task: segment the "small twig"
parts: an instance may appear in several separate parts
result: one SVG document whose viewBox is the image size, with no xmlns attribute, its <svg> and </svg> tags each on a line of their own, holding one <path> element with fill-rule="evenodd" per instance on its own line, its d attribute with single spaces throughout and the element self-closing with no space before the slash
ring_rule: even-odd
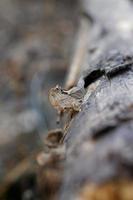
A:
<svg viewBox="0 0 133 200">
<path fill-rule="evenodd" d="M 80 73 L 82 64 L 83 64 L 84 57 L 87 50 L 87 46 L 88 46 L 87 44 L 89 32 L 89 26 L 88 19 L 87 21 L 84 17 L 83 19 L 81 19 L 79 30 L 77 38 L 77 42 L 75 47 L 75 51 L 72 62 L 70 66 L 70 67 L 67 79 L 65 84 L 65 88 L 68 89 L 69 89 L 75 85 Z"/>
</svg>

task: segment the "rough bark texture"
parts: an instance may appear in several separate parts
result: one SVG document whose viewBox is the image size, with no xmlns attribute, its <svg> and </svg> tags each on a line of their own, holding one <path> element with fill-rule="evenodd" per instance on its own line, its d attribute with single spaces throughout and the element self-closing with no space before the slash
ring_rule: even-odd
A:
<svg viewBox="0 0 133 200">
<path fill-rule="evenodd" d="M 65 200 L 75 199 L 104 200 L 121 199 L 119 200 L 133 199 L 133 193 L 132 195 L 133 186 L 132 182 L 133 178 L 133 8 L 132 1 L 126 0 L 82 0 L 83 8 L 83 17 L 87 17 L 89 24 L 91 21 L 91 30 L 88 36 L 88 49 L 82 71 L 84 71 L 82 74 L 87 92 L 84 98 L 84 102 L 82 106 L 82 111 L 78 113 L 71 123 L 67 134 L 65 138 L 65 142 L 67 151 L 64 176 L 62 189 L 61 190 L 60 199 Z"/>
</svg>

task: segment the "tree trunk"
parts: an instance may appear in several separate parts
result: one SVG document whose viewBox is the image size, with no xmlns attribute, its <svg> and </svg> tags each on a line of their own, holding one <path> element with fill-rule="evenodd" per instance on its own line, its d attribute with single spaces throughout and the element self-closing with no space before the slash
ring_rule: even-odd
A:
<svg viewBox="0 0 133 200">
<path fill-rule="evenodd" d="M 86 20 L 86 22 L 92 24 L 88 36 L 87 51 L 83 61 L 81 77 L 84 81 L 84 86 L 87 91 L 84 100 L 81 110 L 72 121 L 64 141 L 66 145 L 67 152 L 66 156 L 64 177 L 60 197 L 61 200 L 78 200 L 76 199 L 89 200 L 129 200 L 133 199 L 133 121 L 133 6 L 132 1 L 126 0 L 84 0 L 80 2 L 83 6 L 82 13 L 82 18 Z"/>
</svg>

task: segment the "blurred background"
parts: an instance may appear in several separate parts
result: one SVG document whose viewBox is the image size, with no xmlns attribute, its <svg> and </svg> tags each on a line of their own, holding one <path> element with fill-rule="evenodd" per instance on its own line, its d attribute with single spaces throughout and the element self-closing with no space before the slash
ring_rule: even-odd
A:
<svg viewBox="0 0 133 200">
<path fill-rule="evenodd" d="M 48 100 L 48 93 L 49 89 L 57 84 L 63 86 L 65 80 L 68 72 L 73 52 L 74 40 L 78 28 L 78 4 L 76 0 L 0 0 L 0 199 L 38 199 L 31 193 L 35 193 L 36 187 L 36 177 L 34 173 L 34 166 L 35 158 L 38 152 L 43 149 L 43 137 L 49 130 L 57 127 L 56 122 L 56 113 L 49 103 Z M 29 166 L 29 160 L 33 162 L 30 168 Z M 25 173 L 29 168 L 31 173 Z"/>
</svg>

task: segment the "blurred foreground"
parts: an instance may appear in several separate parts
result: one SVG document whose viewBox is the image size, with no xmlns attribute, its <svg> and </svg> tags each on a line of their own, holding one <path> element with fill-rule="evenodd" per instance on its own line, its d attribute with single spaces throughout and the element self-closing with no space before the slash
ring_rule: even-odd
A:
<svg viewBox="0 0 133 200">
<path fill-rule="evenodd" d="M 76 32 L 77 22 L 76 14 L 77 12 L 76 1 L 66 0 L 1 0 L 0 3 L 0 184 L 0 194 L 2 199 L 38 199 L 40 195 L 38 192 L 37 174 L 39 171 L 36 161 L 37 156 L 39 151 L 42 151 L 43 147 L 43 137 L 48 131 L 48 130 L 56 128 L 56 114 L 48 103 L 48 92 L 51 87 L 57 84 L 63 85 L 70 62 L 74 40 L 74 36 Z"/>
</svg>

